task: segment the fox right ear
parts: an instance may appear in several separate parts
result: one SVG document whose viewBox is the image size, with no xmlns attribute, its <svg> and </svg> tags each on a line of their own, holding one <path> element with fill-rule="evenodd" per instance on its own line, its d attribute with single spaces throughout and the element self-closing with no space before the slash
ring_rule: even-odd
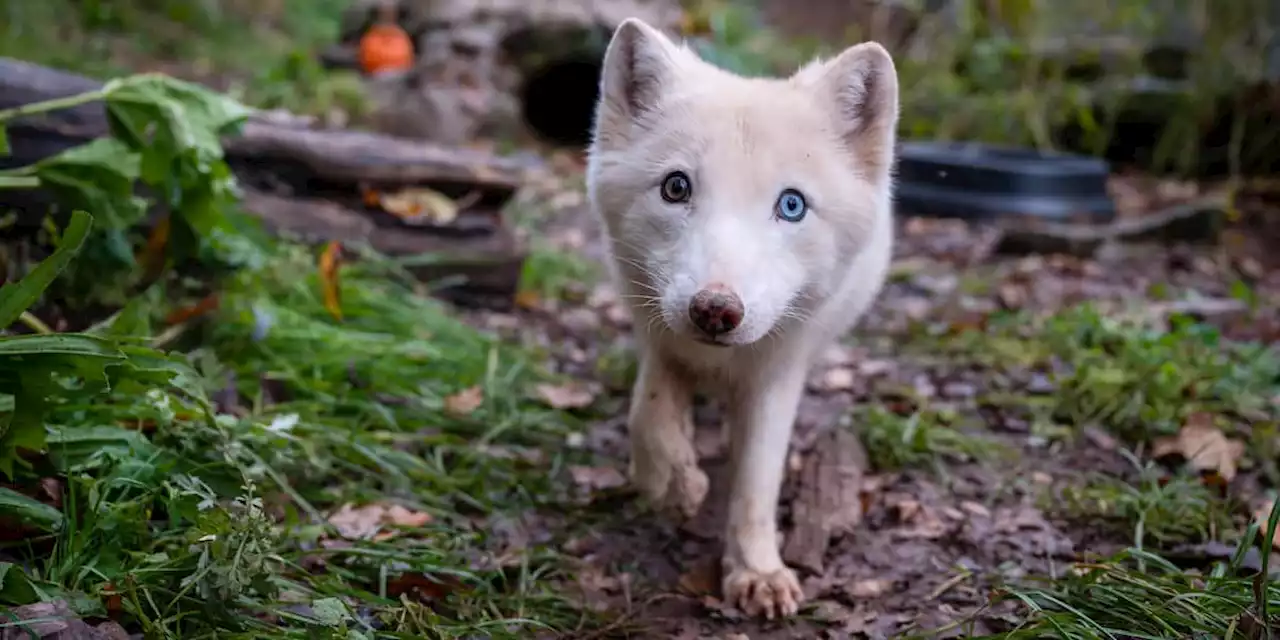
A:
<svg viewBox="0 0 1280 640">
<path fill-rule="evenodd" d="M 634 120 L 654 109 L 660 101 L 663 90 L 671 80 L 676 62 L 677 49 L 667 36 L 637 18 L 628 18 L 617 27 L 604 55 L 601 82 L 601 117 L 611 116 Z"/>
</svg>

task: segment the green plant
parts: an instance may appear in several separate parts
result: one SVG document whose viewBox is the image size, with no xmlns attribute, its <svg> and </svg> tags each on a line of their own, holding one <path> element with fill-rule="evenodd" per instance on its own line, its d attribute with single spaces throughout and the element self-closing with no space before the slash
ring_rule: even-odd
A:
<svg viewBox="0 0 1280 640">
<path fill-rule="evenodd" d="M 1231 503 L 1214 495 L 1214 490 L 1199 477 L 1192 474 L 1179 474 L 1172 476 L 1152 463 L 1142 464 L 1129 455 L 1130 462 L 1138 473 L 1132 482 L 1108 476 L 1096 476 L 1081 486 L 1068 486 L 1046 506 L 1065 515 L 1096 525 L 1110 526 L 1130 535 L 1135 546 L 1167 548 L 1177 543 L 1210 541 L 1231 529 Z"/>
<path fill-rule="evenodd" d="M 556 586 L 567 579 L 555 552 L 537 546 L 522 550 L 520 566 L 476 566 L 474 560 L 497 549 L 475 518 L 509 517 L 548 500 L 564 453 L 537 464 L 507 451 L 553 450 L 574 420 L 532 402 L 527 384 L 543 378 L 526 355 L 450 316 L 443 304 L 418 296 L 403 266 L 355 246 L 360 261 L 341 267 L 342 322 L 332 318 L 310 248 L 250 236 L 243 217 L 212 206 L 174 224 L 196 236 L 193 244 L 239 260 L 239 268 L 195 289 L 216 291 L 218 307 L 180 321 L 163 320 L 185 285 L 146 287 L 113 315 L 82 333 L 0 336 L 0 415 L 7 421 L 0 455 L 13 488 L 0 490 L 0 529 L 23 536 L 6 554 L 24 556 L 23 563 L 0 563 L 0 602 L 8 606 L 63 599 L 80 617 L 111 617 L 150 637 L 382 637 L 527 637 L 531 630 L 581 628 L 591 621 L 570 607 Z M 144 204 L 118 184 L 133 176 L 145 183 L 148 157 L 201 165 L 177 189 L 194 204 L 235 205 L 229 178 L 219 193 L 221 154 L 216 135 L 201 114 L 177 113 L 166 125 L 190 135 L 154 136 L 130 146 L 131 120 L 117 134 L 67 154 L 74 160 L 8 172 L 12 187 L 50 186 L 51 166 L 75 165 L 83 180 L 62 180 L 58 197 L 110 209 L 123 227 Z M 26 310 L 95 238 L 87 214 L 72 212 L 51 256 L 0 294 L 6 328 L 17 317 L 41 331 L 49 331 Z M 344 539 L 326 519 L 343 504 L 387 504 L 412 504 L 426 525 L 388 539 Z M 451 398 L 474 389 L 481 399 L 464 413 L 448 410 Z M 179 358 L 142 345 L 161 342 L 191 350 Z M 172 152 L 177 139 L 208 142 L 208 148 Z M 207 394 L 218 392 L 221 413 L 212 412 Z M 202 211 L 217 218 L 212 226 L 200 226 Z M 127 274 L 132 278 L 149 263 L 143 259 Z"/>
<path fill-rule="evenodd" d="M 0 336 L 0 436 L 0 472 L 12 479 L 15 465 L 22 463 L 19 451 L 41 452 L 45 446 L 45 415 L 53 405 L 93 396 L 108 390 L 111 383 L 123 377 L 163 384 L 188 371 L 182 363 L 152 349 L 83 333 Z M 55 253 L 38 266 L 24 280 L 0 287 L 0 326 L 9 326 L 35 302 L 81 248 L 89 232 L 92 218 L 87 213 L 75 211 Z"/>
<path fill-rule="evenodd" d="M 913 467 L 938 463 L 944 457 L 966 460 L 982 460 L 1005 453 L 1005 447 L 982 436 L 972 435 L 959 430 L 959 417 L 955 412 L 944 409 L 922 408 L 904 417 L 878 406 L 872 406 L 854 415 L 853 422 L 859 433 L 872 463 L 878 469 L 885 470 Z"/>
<path fill-rule="evenodd" d="M 1251 523 L 1228 561 L 1215 563 L 1205 572 L 1190 572 L 1155 553 L 1132 547 L 1100 562 L 1078 563 L 1069 574 L 1038 587 L 1031 585 L 1011 586 L 1000 591 L 996 599 L 1018 603 L 1027 617 L 1009 632 L 970 637 L 980 640 L 1082 640 L 1098 638 L 1209 638 L 1238 639 L 1272 637 L 1276 611 L 1280 606 L 1280 582 L 1269 579 L 1273 541 L 1280 515 L 1280 501 L 1276 501 L 1265 523 Z M 1243 562 L 1248 552 L 1257 545 L 1262 564 L 1258 570 L 1245 571 Z M 961 629 L 963 622 L 950 626 Z"/>
<path fill-rule="evenodd" d="M 188 259 L 204 248 L 201 239 L 210 237 L 218 227 L 225 227 L 224 210 L 235 201 L 234 181 L 218 138 L 236 128 L 249 111 L 230 99 L 193 84 L 157 74 L 141 74 L 107 82 L 101 89 L 73 96 L 0 110 L 0 128 L 15 118 L 54 111 L 101 100 L 107 112 L 111 135 L 70 149 L 27 166 L 0 171 L 0 186 L 15 188 L 41 188 L 50 192 L 63 210 L 80 209 L 94 212 L 97 228 L 84 249 L 86 270 L 68 273 L 66 299 L 85 299 L 93 288 L 101 296 L 103 280 L 116 280 L 116 297 L 137 282 L 129 276 L 154 277 L 165 263 Z M 142 272 L 137 271 L 130 234 L 153 205 L 170 212 L 158 221 L 152 252 L 142 257 L 151 263 Z M 147 187 L 153 201 L 134 195 L 137 184 Z"/>
</svg>

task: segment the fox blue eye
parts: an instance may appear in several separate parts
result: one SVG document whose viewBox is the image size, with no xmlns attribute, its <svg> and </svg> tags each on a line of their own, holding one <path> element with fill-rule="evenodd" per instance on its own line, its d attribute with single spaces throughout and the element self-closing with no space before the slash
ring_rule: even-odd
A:
<svg viewBox="0 0 1280 640">
<path fill-rule="evenodd" d="M 808 207 L 803 195 L 793 189 L 786 189 L 779 196 L 775 206 L 775 213 L 777 217 L 785 221 L 792 222 L 798 222 L 804 218 L 807 212 Z"/>
</svg>

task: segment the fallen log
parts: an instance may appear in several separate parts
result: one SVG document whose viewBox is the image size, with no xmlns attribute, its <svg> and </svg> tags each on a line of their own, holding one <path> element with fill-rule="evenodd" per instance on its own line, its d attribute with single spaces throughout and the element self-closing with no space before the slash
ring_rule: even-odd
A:
<svg viewBox="0 0 1280 640">
<path fill-rule="evenodd" d="M 440 296 L 465 304 L 506 307 L 513 300 L 525 252 L 504 222 L 500 211 L 517 190 L 526 167 L 518 162 L 477 151 L 358 131 L 309 128 L 298 119 L 258 113 L 245 123 L 238 134 L 224 139 L 225 158 L 246 192 L 245 209 L 281 232 L 299 232 L 318 241 L 367 242 L 377 250 L 395 256 L 431 254 L 431 266 L 414 269 L 421 278 L 465 281 L 439 288 Z M 104 106 L 96 102 L 34 116 L 19 118 L 7 125 L 11 155 L 0 159 L 0 168 L 24 166 L 109 133 Z M 0 109 L 99 90 L 102 84 L 87 77 L 0 57 Z M 381 208 L 375 196 L 423 186 L 456 200 L 460 211 L 448 221 L 411 225 Z M 0 190 L 0 208 L 18 212 L 17 227 L 37 229 L 52 201 L 41 191 Z"/>
<path fill-rule="evenodd" d="M 509 227 L 498 227 L 491 233 L 461 241 L 457 239 L 431 233 L 408 233 L 376 222 L 360 212 L 330 201 L 310 198 L 283 197 L 246 188 L 243 200 L 243 208 L 261 219 L 266 227 L 277 234 L 316 244 L 334 240 L 347 243 L 366 245 L 385 255 L 401 257 L 422 257 L 405 266 L 407 270 L 425 282 L 437 284 L 431 293 L 453 303 L 471 307 L 502 308 L 509 306 L 523 267 L 524 255 Z"/>
<path fill-rule="evenodd" d="M 1002 222 L 999 239 L 993 250 L 998 255 L 1019 255 L 1033 253 L 1058 253 L 1086 257 L 1091 256 L 1105 244 L 1115 242 L 1141 242 L 1145 241 L 1166 242 L 1213 243 L 1217 241 L 1225 220 L 1225 211 L 1230 205 L 1231 195 L 1216 194 L 1131 219 L 1124 219 L 1102 225 L 1060 223 L 1025 217 L 1012 218 Z"/>
<path fill-rule="evenodd" d="M 824 436 L 810 454 L 801 471 L 799 493 L 793 505 L 792 517 L 793 525 L 786 538 L 782 553 L 784 560 L 791 565 L 818 575 L 822 575 L 826 551 L 832 538 L 854 529 L 862 518 L 861 484 L 863 476 L 868 468 L 867 455 L 859 439 L 848 429 L 835 429 Z"/>
</svg>

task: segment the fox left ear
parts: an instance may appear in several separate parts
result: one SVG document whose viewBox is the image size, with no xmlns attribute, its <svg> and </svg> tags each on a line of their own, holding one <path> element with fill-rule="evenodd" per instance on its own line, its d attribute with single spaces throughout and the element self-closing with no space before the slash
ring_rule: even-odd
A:
<svg viewBox="0 0 1280 640">
<path fill-rule="evenodd" d="M 618 26 L 607 48 L 602 65 L 601 92 L 602 107 L 624 117 L 635 119 L 642 117 L 657 106 L 666 87 L 672 80 L 675 64 L 675 46 L 664 34 L 637 18 L 628 18 Z"/>
<path fill-rule="evenodd" d="M 884 166 L 878 167 L 887 171 L 892 158 L 899 112 L 899 90 L 896 69 L 891 56 L 883 46 L 875 42 L 865 42 L 848 48 L 825 65 L 822 82 L 834 102 L 841 133 L 862 162 Z"/>
</svg>

